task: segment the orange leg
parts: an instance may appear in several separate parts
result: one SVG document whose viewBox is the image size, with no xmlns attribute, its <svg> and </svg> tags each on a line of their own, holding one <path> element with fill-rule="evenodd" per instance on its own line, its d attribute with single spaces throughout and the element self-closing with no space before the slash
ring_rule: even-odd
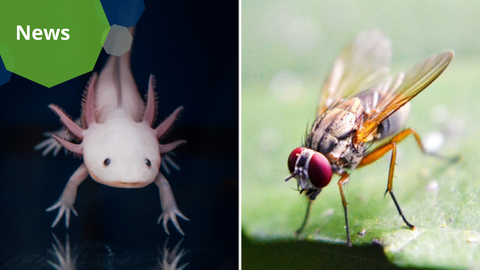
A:
<svg viewBox="0 0 480 270">
<path fill-rule="evenodd" d="M 345 172 L 341 175 L 341 179 L 338 182 L 338 184 L 342 200 L 342 203 L 344 208 L 345 222 L 346 226 L 347 242 L 347 246 L 352 246 L 350 235 L 348 220 L 347 202 L 344 193 L 343 188 L 345 184 L 349 181 L 349 174 Z"/>
<path fill-rule="evenodd" d="M 414 135 L 416 140 L 419 147 L 423 153 L 428 154 L 425 150 L 419 136 L 413 129 L 409 128 L 400 132 L 396 135 L 388 142 L 374 150 L 366 156 L 364 158 L 361 162 L 358 167 L 362 167 L 370 164 L 377 160 L 387 153 L 388 151 L 392 150 L 392 154 L 390 164 L 387 189 L 385 193 L 389 192 L 395 204 L 397 209 L 403 220 L 410 228 L 414 229 L 416 227 L 408 222 L 403 214 L 399 205 L 394 195 L 393 190 L 393 182 L 394 170 L 396 158 L 396 145 L 409 135 L 412 134 Z"/>
<path fill-rule="evenodd" d="M 411 127 L 400 132 L 396 135 L 388 142 L 383 145 L 378 147 L 373 151 L 363 158 L 362 162 L 356 167 L 359 168 L 368 165 L 374 162 L 380 158 L 393 148 L 392 143 L 398 143 L 400 142 L 409 135 L 413 133 L 418 146 L 423 153 L 427 155 L 432 155 L 438 158 L 446 160 L 452 162 L 457 162 L 460 158 L 459 156 L 451 157 L 445 157 L 440 155 L 436 153 L 426 152 L 420 137 Z"/>
<path fill-rule="evenodd" d="M 393 145 L 400 142 L 408 136 L 408 135 L 413 134 L 419 147 L 424 154 L 431 154 L 426 152 L 421 140 L 420 136 L 411 128 L 403 130 L 396 135 L 388 142 L 383 145 L 378 147 L 373 151 L 363 158 L 363 159 L 357 168 L 359 168 L 370 164 L 374 162 L 380 158 L 384 155 L 394 147 Z"/>
</svg>

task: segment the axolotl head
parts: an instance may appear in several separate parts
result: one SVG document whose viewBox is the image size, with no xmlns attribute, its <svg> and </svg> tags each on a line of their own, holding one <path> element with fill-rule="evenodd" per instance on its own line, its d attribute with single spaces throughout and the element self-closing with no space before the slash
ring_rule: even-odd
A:
<svg viewBox="0 0 480 270">
<path fill-rule="evenodd" d="M 96 181 L 103 184 L 115 187 L 126 188 L 141 188 L 153 182 L 158 174 L 161 162 L 158 141 L 155 131 L 147 123 L 143 122 L 124 121 L 125 119 L 120 117 L 101 124 L 93 123 L 85 132 L 84 140 L 82 141 L 84 152 L 83 158 L 91 177 Z"/>
<path fill-rule="evenodd" d="M 170 151 L 179 145 L 186 142 L 182 140 L 163 145 L 158 142 L 159 138 L 168 131 L 183 108 L 179 107 L 164 121 L 155 130 L 151 127 L 154 118 L 155 110 L 153 87 L 153 76 L 150 80 L 147 103 L 142 121 L 135 121 L 122 110 L 116 110 L 104 123 L 97 123 L 95 119 L 95 96 L 94 92 L 97 75 L 94 74 L 88 87 L 86 99 L 83 108 L 83 115 L 86 129 L 81 128 L 74 122 L 59 108 L 55 105 L 50 105 L 51 109 L 60 116 L 61 120 L 69 131 L 83 142 L 75 144 L 65 140 L 57 135 L 53 135 L 55 139 L 70 151 L 78 155 L 83 155 L 83 159 L 91 177 L 96 181 L 109 186 L 123 188 L 141 188 L 153 182 L 158 175 L 161 163 L 161 155 Z"/>
</svg>

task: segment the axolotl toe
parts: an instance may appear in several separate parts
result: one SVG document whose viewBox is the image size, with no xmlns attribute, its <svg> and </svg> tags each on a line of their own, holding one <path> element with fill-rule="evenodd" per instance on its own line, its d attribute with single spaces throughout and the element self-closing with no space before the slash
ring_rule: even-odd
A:
<svg viewBox="0 0 480 270">
<path fill-rule="evenodd" d="M 81 121 L 72 121 L 57 105 L 48 105 L 60 118 L 67 131 L 51 135 L 56 140 L 49 143 L 40 144 L 38 148 L 47 146 L 52 150 L 52 144 L 58 143 L 75 154 L 83 157 L 83 162 L 70 178 L 58 201 L 46 211 L 59 210 L 51 227 L 55 226 L 65 214 L 66 227 L 68 227 L 71 212 L 78 215 L 73 206 L 76 196 L 78 186 L 90 175 L 96 182 L 106 185 L 119 188 L 142 188 L 152 183 L 156 184 L 159 190 L 162 210 L 158 223 L 163 220 L 164 230 L 169 233 L 167 223 L 170 219 L 178 231 L 183 234 L 177 220 L 177 216 L 188 220 L 177 207 L 171 188 L 166 178 L 160 171 L 162 156 L 187 141 L 181 140 L 166 144 L 160 144 L 159 140 L 171 127 L 184 107 L 179 107 L 164 121 L 156 128 L 152 127 L 156 113 L 156 106 L 154 89 L 155 81 L 153 74 L 150 78 L 146 105 L 138 91 L 130 69 L 130 51 L 119 57 L 111 56 L 99 76 L 93 74 L 85 92 L 82 111 Z M 71 139 L 79 139 L 80 144 L 73 143 Z"/>
</svg>

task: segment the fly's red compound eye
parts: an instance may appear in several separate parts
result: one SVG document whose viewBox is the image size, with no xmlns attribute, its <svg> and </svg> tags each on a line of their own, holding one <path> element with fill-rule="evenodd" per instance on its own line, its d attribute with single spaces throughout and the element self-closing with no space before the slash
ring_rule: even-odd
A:
<svg viewBox="0 0 480 270">
<path fill-rule="evenodd" d="M 288 160 L 288 166 L 290 173 L 293 173 L 295 169 L 295 165 L 297 160 L 304 148 L 302 147 L 301 147 L 294 149 L 290 154 Z"/>
<path fill-rule="evenodd" d="M 325 156 L 317 152 L 312 156 L 308 165 L 308 174 L 310 181 L 314 186 L 318 188 L 322 188 L 328 185 L 331 180 L 332 176 L 332 171 L 331 166 L 329 162 Z"/>
</svg>

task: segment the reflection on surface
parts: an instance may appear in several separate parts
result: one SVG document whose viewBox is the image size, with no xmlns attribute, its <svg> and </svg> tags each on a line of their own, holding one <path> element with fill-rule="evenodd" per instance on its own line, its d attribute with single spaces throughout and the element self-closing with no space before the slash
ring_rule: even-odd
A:
<svg viewBox="0 0 480 270">
<path fill-rule="evenodd" d="M 75 262 L 77 257 L 73 250 L 73 256 L 72 258 L 69 237 L 67 232 L 65 239 L 65 247 L 62 245 L 54 233 L 52 233 L 55 243 L 52 243 L 53 250 L 47 250 L 54 255 L 58 262 L 58 264 L 53 262 L 49 260 L 47 261 L 54 269 L 59 270 L 76 270 Z"/>
<path fill-rule="evenodd" d="M 169 252 L 168 245 L 169 238 L 168 236 L 164 243 L 163 250 L 159 250 L 158 263 L 161 270 L 181 270 L 185 268 L 188 264 L 188 263 L 183 264 L 181 267 L 177 268 L 177 266 L 180 260 L 186 253 L 188 252 L 183 249 L 177 254 L 178 251 L 184 238 L 178 241 L 173 250 Z"/>
<path fill-rule="evenodd" d="M 65 244 L 64 246 L 53 232 L 52 234 L 54 241 L 52 244 L 53 249 L 48 249 L 48 252 L 55 258 L 50 260 L 51 256 L 48 257 L 47 263 L 55 269 L 58 270 L 77 270 L 77 259 L 79 256 L 77 248 L 71 248 L 70 239 L 67 231 L 65 238 Z M 182 270 L 190 263 L 186 262 L 179 266 L 178 266 L 183 257 L 188 253 L 185 249 L 180 249 L 182 243 L 185 238 L 181 238 L 174 247 L 173 249 L 168 245 L 169 237 L 167 237 L 164 242 L 162 250 L 159 246 L 156 263 L 153 267 L 147 269 L 162 270 Z M 103 264 L 101 267 L 105 269 L 117 269 L 114 265 L 118 264 L 122 265 L 122 260 L 120 255 L 117 262 L 110 261 L 107 265 Z M 91 261 L 90 263 L 79 263 L 84 266 L 79 268 L 93 269 L 97 266 L 95 262 Z M 152 255 L 152 260 L 148 259 L 144 261 L 151 266 L 154 259 Z M 110 257 L 113 253 L 108 246 L 105 246 L 108 251 Z M 132 250 L 126 252 L 134 254 L 136 252 Z M 93 251 L 93 253 L 101 253 L 97 251 Z M 97 257 L 95 255 L 102 255 L 100 254 L 95 254 L 93 257 Z M 88 257 L 92 257 L 90 253 Z"/>
</svg>

